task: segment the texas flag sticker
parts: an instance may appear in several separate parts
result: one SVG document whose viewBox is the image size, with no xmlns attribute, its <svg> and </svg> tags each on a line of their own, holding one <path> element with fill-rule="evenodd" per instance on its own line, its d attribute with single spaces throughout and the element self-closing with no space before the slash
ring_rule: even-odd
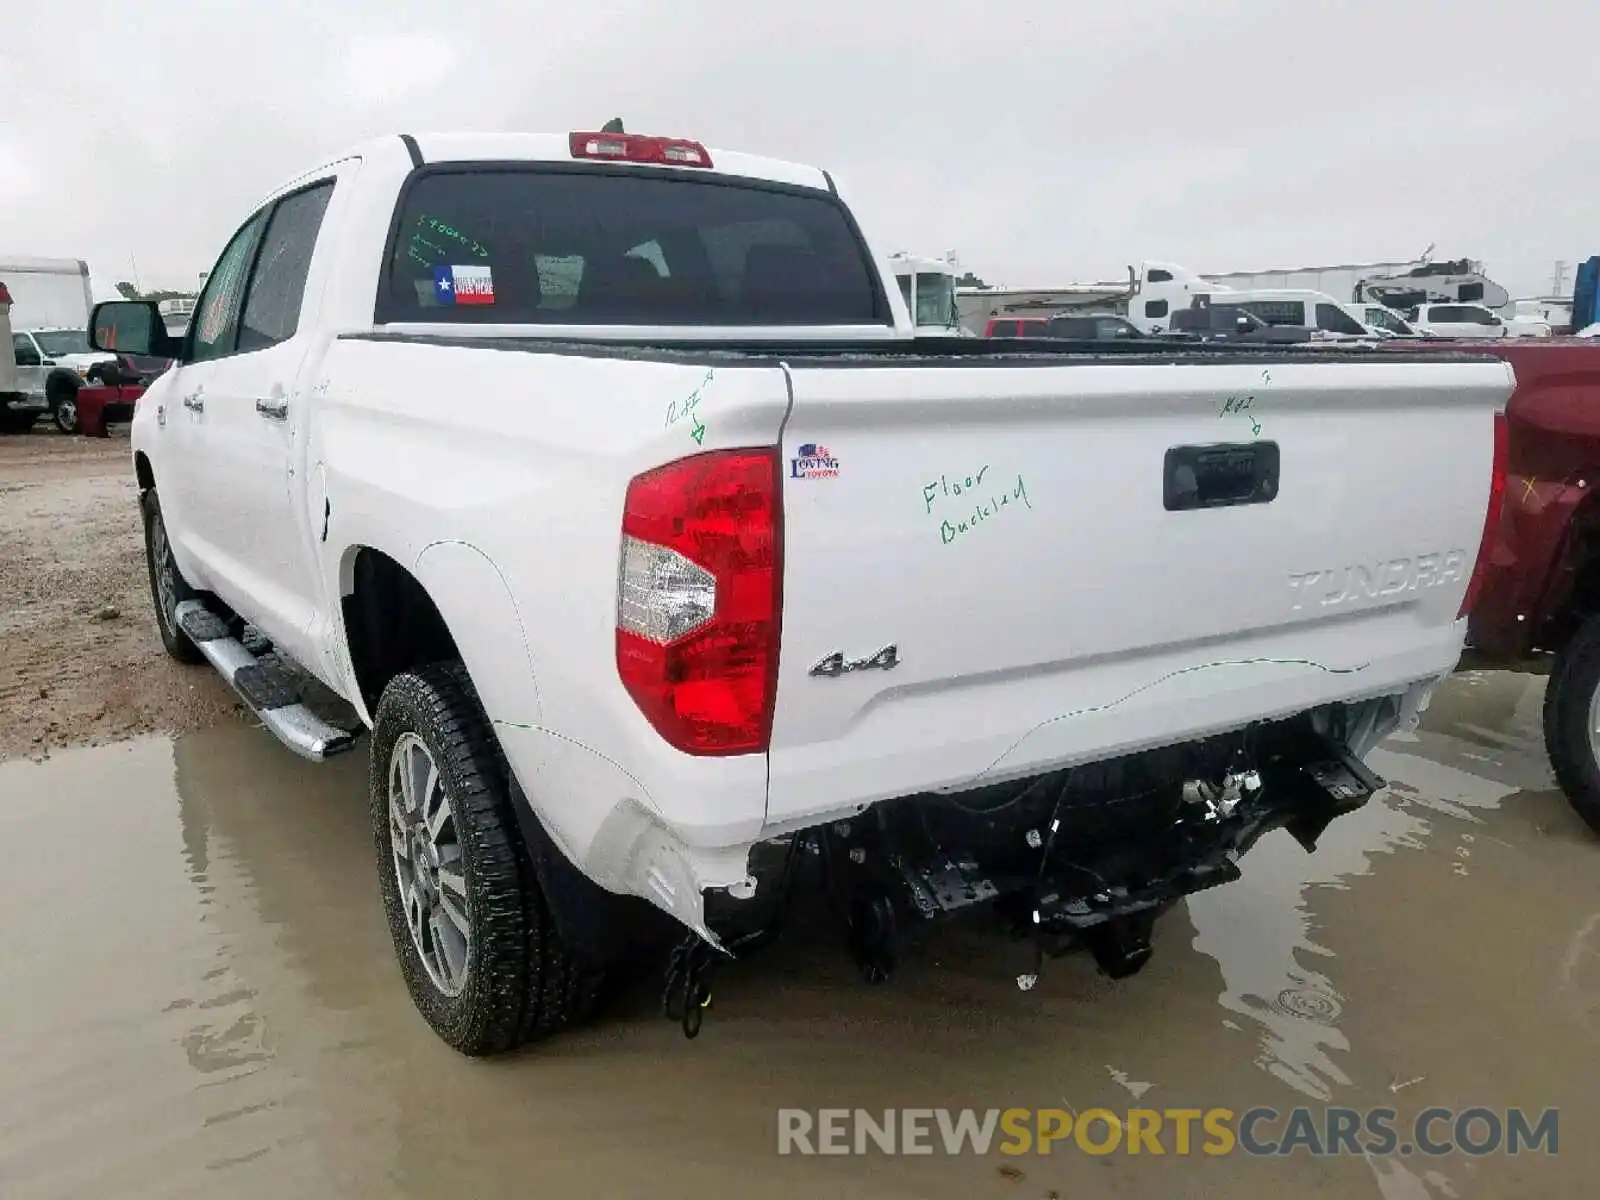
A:
<svg viewBox="0 0 1600 1200">
<path fill-rule="evenodd" d="M 494 292 L 491 268 L 483 265 L 458 265 L 454 266 L 437 266 L 433 267 L 435 295 L 440 303 L 446 305 L 490 305 L 494 303 Z"/>
</svg>

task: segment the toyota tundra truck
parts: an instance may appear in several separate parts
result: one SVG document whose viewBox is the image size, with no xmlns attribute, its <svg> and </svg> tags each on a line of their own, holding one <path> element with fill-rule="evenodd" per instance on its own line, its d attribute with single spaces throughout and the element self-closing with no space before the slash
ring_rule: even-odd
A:
<svg viewBox="0 0 1600 1200">
<path fill-rule="evenodd" d="M 1191 892 L 1237 878 L 1241 854 L 1281 827 L 1305 845 L 1384 785 L 1362 759 L 1390 731 L 1409 724 L 1457 662 L 1495 504 L 1509 366 L 1489 357 L 1218 345 L 921 338 L 880 254 L 826 170 L 610 129 L 566 135 L 399 135 L 368 142 L 293 179 L 251 211 L 222 250 L 181 340 L 147 302 L 101 304 L 90 323 L 98 345 L 176 360 L 140 397 L 131 431 L 156 623 L 172 657 L 213 665 L 288 748 L 318 761 L 368 735 L 370 817 L 379 885 L 403 979 L 427 1024 L 460 1052 L 487 1055 L 553 1032 L 590 1012 L 609 970 L 661 953 L 664 1008 L 693 1034 L 709 996 L 707 972 L 770 938 L 801 889 L 824 888 L 863 974 L 883 980 L 911 941 L 948 918 L 983 917 L 1017 934 L 1025 988 L 1046 956 L 1082 949 L 1115 978 L 1147 961 L 1152 922 Z"/>
</svg>

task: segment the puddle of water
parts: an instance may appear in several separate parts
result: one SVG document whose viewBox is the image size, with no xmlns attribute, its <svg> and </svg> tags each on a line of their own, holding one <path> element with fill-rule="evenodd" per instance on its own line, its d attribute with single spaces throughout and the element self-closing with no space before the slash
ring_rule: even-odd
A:
<svg viewBox="0 0 1600 1200">
<path fill-rule="evenodd" d="M 1583 1194 L 1596 1159 L 1580 1136 L 1600 1093 L 1600 848 L 1549 790 L 1523 680 L 1454 682 L 1413 739 L 1393 741 L 1373 759 L 1395 788 L 1330 830 L 1316 856 L 1275 834 L 1246 858 L 1243 881 L 1193 899 L 1158 927 L 1156 958 L 1138 978 L 1112 985 L 1081 958 L 1048 963 L 1039 987 L 1024 995 L 1011 983 L 1026 952 L 975 930 L 951 929 L 921 949 L 887 987 L 863 988 L 829 933 L 807 930 L 722 976 L 702 1037 L 689 1043 L 657 1015 L 653 985 L 623 994 L 594 1025 L 507 1060 L 468 1062 L 438 1043 L 412 1010 L 390 953 L 365 815 L 365 754 L 313 768 L 243 726 L 61 754 L 44 763 L 0 763 L 0 825 L 14 851 L 0 922 L 0 1196 L 13 1197 L 579 1195 L 961 1197 L 999 1195 L 1436 1196 Z M 1047 1158 L 779 1158 L 778 1107 L 1192 1107 L 1321 1104 L 1337 1105 L 1562 1107 L 1562 1156 L 1443 1161 L 1089 1157 L 1069 1148 Z M 1458 731 L 1472 725 L 1510 738 L 1498 748 Z"/>
</svg>

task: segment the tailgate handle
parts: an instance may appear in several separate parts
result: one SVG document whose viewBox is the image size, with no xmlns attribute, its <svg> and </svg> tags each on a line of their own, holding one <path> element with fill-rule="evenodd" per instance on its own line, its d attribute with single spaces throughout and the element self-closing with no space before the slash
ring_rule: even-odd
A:
<svg viewBox="0 0 1600 1200">
<path fill-rule="evenodd" d="M 1275 499 L 1279 489 L 1280 452 L 1276 442 L 1265 442 L 1177 446 L 1167 449 L 1164 466 L 1164 507 L 1169 511 L 1176 511 L 1267 503 Z"/>
</svg>

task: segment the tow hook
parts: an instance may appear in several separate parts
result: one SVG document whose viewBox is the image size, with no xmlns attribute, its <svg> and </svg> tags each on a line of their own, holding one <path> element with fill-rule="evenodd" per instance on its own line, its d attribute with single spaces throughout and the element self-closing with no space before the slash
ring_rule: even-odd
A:
<svg viewBox="0 0 1600 1200">
<path fill-rule="evenodd" d="M 672 949 L 666 970 L 663 997 L 663 1014 L 669 1019 L 680 1023 L 684 1036 L 689 1039 L 697 1037 L 701 1028 L 704 1012 L 711 1002 L 709 979 L 712 963 L 713 947 L 698 934 L 691 933 Z"/>
</svg>

